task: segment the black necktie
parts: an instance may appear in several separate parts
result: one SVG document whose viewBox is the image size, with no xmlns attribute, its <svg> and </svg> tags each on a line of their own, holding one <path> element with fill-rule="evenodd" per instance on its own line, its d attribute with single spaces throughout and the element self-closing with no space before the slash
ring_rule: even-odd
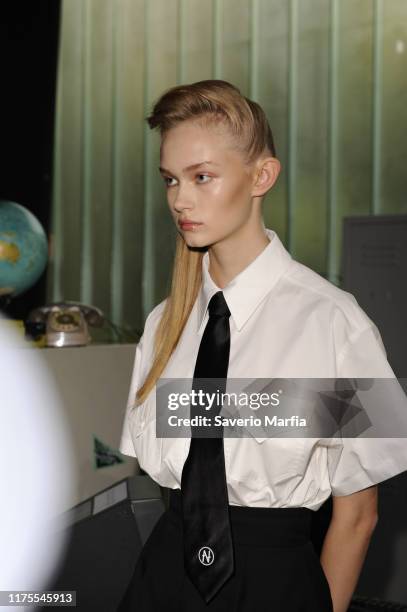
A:
<svg viewBox="0 0 407 612">
<path fill-rule="evenodd" d="M 216 427 L 218 437 L 197 437 L 196 433 L 200 428 L 192 428 L 192 433 L 190 450 L 184 465 L 181 480 L 181 489 L 183 518 L 184 558 L 185 570 L 207 604 L 211 600 L 234 572 L 234 556 L 229 514 L 223 439 L 223 427 Z M 193 389 L 208 392 L 225 392 L 230 349 L 229 310 L 222 292 L 218 291 L 209 302 L 209 318 L 200 343 L 194 374 Z M 194 412 L 191 405 L 191 416 L 208 412 L 200 405 Z M 217 404 L 215 411 L 211 410 L 210 414 L 213 423 L 214 416 L 220 412 L 221 404 Z M 202 382 L 195 381 L 202 378 L 219 380 Z"/>
</svg>

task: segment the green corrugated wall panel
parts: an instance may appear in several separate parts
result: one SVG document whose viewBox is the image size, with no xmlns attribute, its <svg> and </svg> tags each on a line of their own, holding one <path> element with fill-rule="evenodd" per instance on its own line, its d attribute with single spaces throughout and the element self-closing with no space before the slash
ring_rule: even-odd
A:
<svg viewBox="0 0 407 612">
<path fill-rule="evenodd" d="M 289 97 L 287 84 L 289 48 L 289 13 L 287 9 L 288 2 L 284 3 L 279 0 L 260 0 L 258 10 L 258 87 L 258 97 L 256 101 L 261 104 L 267 114 L 272 129 L 278 156 L 282 167 L 280 175 L 274 187 L 267 195 L 263 202 L 263 212 L 266 226 L 275 228 L 283 241 L 287 239 L 288 158 L 288 103 Z"/>
<path fill-rule="evenodd" d="M 248 95 L 250 83 L 249 73 L 250 43 L 250 13 L 249 11 L 251 3 L 247 0 L 223 0 L 223 24 L 222 43 L 223 47 L 222 52 L 222 78 L 231 82 L 239 88 L 244 94 Z"/>
<path fill-rule="evenodd" d="M 297 85 L 295 92 L 296 98 L 297 128 L 294 144 L 297 150 L 295 193 L 293 204 L 292 250 L 295 257 L 302 261 L 307 261 L 310 266 L 321 274 L 326 274 L 327 202 L 328 193 L 327 187 L 328 121 L 329 49 L 329 4 L 324 0 L 302 0 L 298 2 Z"/>
<path fill-rule="evenodd" d="M 179 69 L 177 77 L 177 85 L 186 82 L 188 83 L 213 78 L 213 72 L 215 37 L 214 21 L 215 9 L 213 1 L 203 2 L 200 0 L 183 0 L 180 9 L 179 19 L 182 24 L 182 38 L 183 44 L 179 46 L 178 54 L 180 66 L 183 65 L 183 70 Z"/>
<path fill-rule="evenodd" d="M 169 274 L 172 263 L 175 230 L 166 201 L 164 183 L 158 171 L 159 161 L 159 147 L 160 141 L 158 133 L 145 128 L 146 146 L 145 237 L 144 293 L 144 315 L 167 294 L 169 283 Z M 145 4 L 147 11 L 146 27 L 147 39 L 147 59 L 145 76 L 146 80 L 146 96 L 147 112 L 151 109 L 153 103 L 163 91 L 177 83 L 178 46 L 177 31 L 177 15 L 178 1 L 168 0 L 164 2 L 149 2 Z"/>
<path fill-rule="evenodd" d="M 342 221 L 344 216 L 369 214 L 372 196 L 371 186 L 372 164 L 372 101 L 373 45 L 372 30 L 373 16 L 371 0 L 340 0 L 338 8 L 338 47 L 336 71 L 337 75 L 337 131 L 335 152 L 336 164 L 336 214 L 336 236 L 335 243 L 331 245 L 336 262 L 336 275 L 339 281 L 340 270 Z"/>
<path fill-rule="evenodd" d="M 405 213 L 407 208 L 407 188 L 406 179 L 407 157 L 407 6 L 406 0 L 383 0 L 383 7 L 382 11 L 383 19 L 382 64 L 383 72 L 381 77 L 382 87 L 382 99 L 381 142 L 382 146 L 381 165 L 381 213 Z"/>
<path fill-rule="evenodd" d="M 81 293 L 82 301 L 95 303 L 106 312 L 111 312 L 110 271 L 112 253 L 113 167 L 113 94 L 113 46 L 114 4 L 109 0 L 84 0 L 84 21 L 86 26 L 84 40 L 85 51 L 84 126 L 85 140 L 84 144 L 83 187 L 82 201 L 84 220 L 84 238 L 82 248 L 84 266 L 83 271 Z"/>
<path fill-rule="evenodd" d="M 140 329 L 149 310 L 168 293 L 176 232 L 167 205 L 164 184 L 158 172 L 160 138 L 143 120 L 162 91 L 176 84 L 217 77 L 229 80 L 264 107 L 273 130 L 282 171 L 275 188 L 267 195 L 263 207 L 266 225 L 275 228 L 295 257 L 334 282 L 340 283 L 342 218 L 347 215 L 406 212 L 407 205 L 405 197 L 407 76 L 407 3 L 403 0 L 136 0 L 63 0 L 56 115 L 52 247 L 48 292 L 49 299 L 78 299 L 100 306 L 115 323 Z"/>
<path fill-rule="evenodd" d="M 143 322 L 142 307 L 142 286 L 144 230 L 144 176 L 145 172 L 143 119 L 145 82 L 144 73 L 145 35 L 143 24 L 144 0 L 121 0 L 116 11 L 115 60 L 115 83 L 113 136 L 115 145 L 114 156 L 114 198 L 112 202 L 115 223 L 113 244 L 111 285 L 112 317 L 114 321 L 141 327 Z"/>
<path fill-rule="evenodd" d="M 327 219 L 325 248 L 327 261 L 326 266 L 326 277 L 333 282 L 338 282 L 337 269 L 336 237 L 338 233 L 337 214 L 338 203 L 337 199 L 338 183 L 338 146 L 338 92 L 339 82 L 337 69 L 339 54 L 339 25 L 340 21 L 339 0 L 331 0 L 329 18 L 329 43 L 328 86 L 328 106 L 327 161 Z"/>
<path fill-rule="evenodd" d="M 50 282 L 49 300 L 70 299 L 79 299 L 82 262 L 81 251 L 83 224 L 81 203 L 82 195 L 83 119 L 82 102 L 83 76 L 82 65 L 83 51 L 81 33 L 82 29 L 81 0 L 62 3 L 62 23 L 60 43 L 56 127 L 54 178 L 53 218 L 55 223 L 52 241 L 52 250 L 55 254 L 52 277 L 47 277 Z"/>
</svg>

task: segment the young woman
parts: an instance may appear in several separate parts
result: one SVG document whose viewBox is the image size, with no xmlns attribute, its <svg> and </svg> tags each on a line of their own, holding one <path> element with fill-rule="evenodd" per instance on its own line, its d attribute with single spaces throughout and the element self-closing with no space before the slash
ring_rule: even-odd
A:
<svg viewBox="0 0 407 612">
<path fill-rule="evenodd" d="M 124 453 L 138 458 L 140 466 L 159 484 L 170 489 L 170 507 L 160 518 L 143 549 L 119 611 L 200 611 L 346 612 L 357 582 L 377 516 L 377 483 L 407 469 L 407 451 L 393 438 L 384 452 L 393 453 L 394 461 L 378 466 L 374 440 L 309 438 L 298 431 L 298 437 L 226 437 L 222 440 L 230 527 L 233 538 L 234 562 L 232 574 L 207 602 L 185 568 L 183 500 L 192 492 L 181 488 L 181 481 L 198 492 L 200 483 L 181 479 L 193 441 L 182 437 L 156 437 L 156 396 L 154 389 L 159 378 L 192 379 L 206 328 L 210 326 L 212 298 L 221 299 L 228 325 L 228 378 L 304 378 L 393 377 L 379 333 L 352 295 L 340 289 L 291 257 L 274 231 L 263 226 L 262 200 L 277 180 L 280 169 L 269 125 L 261 106 L 243 96 L 237 88 L 223 80 L 209 80 L 170 88 L 156 103 L 148 120 L 150 128 L 159 128 L 161 135 L 160 172 L 166 186 L 169 209 L 178 232 L 170 295 L 150 312 L 137 348 L 120 449 Z M 310 539 L 310 518 L 329 496 L 333 495 L 333 514 L 319 558 Z M 209 464 L 199 466 L 205 476 L 210 472 Z M 206 354 L 208 364 L 218 356 Z"/>
</svg>

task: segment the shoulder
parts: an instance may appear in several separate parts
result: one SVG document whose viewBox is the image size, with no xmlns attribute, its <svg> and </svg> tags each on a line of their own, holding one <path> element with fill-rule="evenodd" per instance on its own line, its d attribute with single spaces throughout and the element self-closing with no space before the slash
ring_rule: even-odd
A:
<svg viewBox="0 0 407 612">
<path fill-rule="evenodd" d="M 293 260 L 285 280 L 295 289 L 295 293 L 301 292 L 302 301 L 313 308 L 316 313 L 320 313 L 325 320 L 329 320 L 331 326 L 334 331 L 338 345 L 344 345 L 363 332 L 368 329 L 373 329 L 377 335 L 378 331 L 374 323 L 362 308 L 353 294 L 340 288 L 310 268 L 297 261 Z"/>
<path fill-rule="evenodd" d="M 142 367 L 143 368 L 148 366 L 145 364 L 150 364 L 153 357 L 155 334 L 166 304 L 168 298 L 166 298 L 152 309 L 145 320 L 143 332 L 137 345 L 137 353 L 139 354 Z"/>
<path fill-rule="evenodd" d="M 297 261 L 293 260 L 285 278 L 286 283 L 285 288 L 290 300 L 295 317 L 310 326 L 313 339 L 321 338 L 323 343 L 331 343 L 336 357 L 338 377 L 394 377 L 393 373 L 387 359 L 386 349 L 383 343 L 380 332 L 376 325 L 359 304 L 354 295 L 338 287 L 311 269 Z"/>
<path fill-rule="evenodd" d="M 149 335 L 154 334 L 157 328 L 162 316 L 163 312 L 168 300 L 168 296 L 158 304 L 151 310 L 146 319 L 144 326 L 144 331 L 143 335 Z"/>
</svg>

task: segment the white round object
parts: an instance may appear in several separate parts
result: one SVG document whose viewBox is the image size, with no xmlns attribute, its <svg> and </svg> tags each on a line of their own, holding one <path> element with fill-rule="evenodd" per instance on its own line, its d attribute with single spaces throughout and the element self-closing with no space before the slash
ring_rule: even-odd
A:
<svg viewBox="0 0 407 612">
<path fill-rule="evenodd" d="M 2 496 L 0 507 L 0 591 L 32 590 L 37 592 L 47 587 L 58 567 L 65 543 L 62 513 L 72 506 L 77 477 L 77 469 L 74 458 L 68 424 L 58 389 L 41 356 L 41 350 L 28 345 L 22 348 L 21 340 L 0 314 L 0 489 Z M 27 611 L 32 608 L 11 606 L 3 609 Z"/>
</svg>

